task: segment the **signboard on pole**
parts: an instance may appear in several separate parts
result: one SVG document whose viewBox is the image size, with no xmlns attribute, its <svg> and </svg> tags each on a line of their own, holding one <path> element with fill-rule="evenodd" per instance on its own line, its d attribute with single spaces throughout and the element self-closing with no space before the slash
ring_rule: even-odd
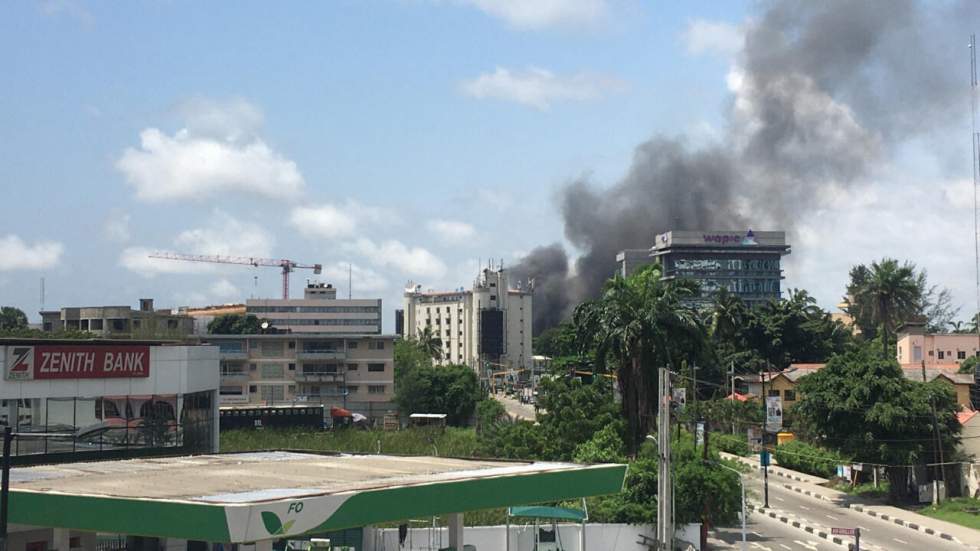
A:
<svg viewBox="0 0 980 551">
<path fill-rule="evenodd" d="M 65 379 L 122 378 L 149 378 L 150 362 L 150 347 L 145 345 L 127 345 L 117 346 L 95 345 L 36 345 L 32 346 L 6 346 L 4 375 L 6 380 L 19 381 Z"/>
<path fill-rule="evenodd" d="M 747 435 L 748 443 L 750 451 L 756 452 L 762 449 L 762 435 L 760 430 L 756 427 L 749 427 L 747 430 Z"/>
<path fill-rule="evenodd" d="M 696 447 L 704 445 L 705 429 L 705 422 L 698 422 L 696 426 Z"/>
<path fill-rule="evenodd" d="M 768 396 L 766 399 L 766 416 L 765 431 L 772 433 L 776 433 L 782 429 L 783 417 L 783 410 L 780 396 Z"/>
<path fill-rule="evenodd" d="M 831 530 L 832 535 L 837 535 L 854 536 L 856 529 L 852 528 L 832 527 Z"/>
<path fill-rule="evenodd" d="M 672 399 L 676 406 L 679 411 L 681 411 L 685 408 L 686 404 L 686 388 L 683 387 L 679 388 L 674 388 L 672 392 Z"/>
</svg>

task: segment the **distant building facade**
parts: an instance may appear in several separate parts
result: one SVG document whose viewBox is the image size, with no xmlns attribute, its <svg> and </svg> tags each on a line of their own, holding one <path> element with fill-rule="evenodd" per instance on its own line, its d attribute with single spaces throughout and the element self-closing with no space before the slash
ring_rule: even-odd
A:
<svg viewBox="0 0 980 551">
<path fill-rule="evenodd" d="M 303 299 L 250 299 L 246 301 L 245 312 L 267 320 L 275 329 L 295 333 L 373 334 L 382 334 L 382 299 L 336 299 L 336 288 L 329 284 L 311 283 L 306 286 Z"/>
<path fill-rule="evenodd" d="M 762 232 L 727 230 L 721 231 L 673 230 L 656 236 L 655 241 L 648 254 L 649 260 L 645 261 L 638 250 L 623 250 L 617 257 L 620 273 L 626 277 L 643 265 L 655 263 L 661 266 L 664 279 L 689 279 L 699 282 L 701 289 L 701 295 L 692 301 L 697 304 L 709 304 L 713 295 L 723 288 L 738 296 L 749 306 L 756 306 L 780 297 L 782 276 L 781 257 L 791 252 L 783 231 L 766 231 Z"/>
<path fill-rule="evenodd" d="M 957 365 L 969 357 L 974 356 L 980 356 L 980 337 L 975 333 L 927 333 L 924 323 L 914 322 L 909 322 L 900 327 L 897 332 L 896 357 L 899 363 L 919 365 L 924 361 L 926 366 L 951 365 Z"/>
<path fill-rule="evenodd" d="M 169 309 L 154 309 L 153 299 L 139 299 L 139 309 L 135 310 L 128 306 L 105 306 L 67 307 L 57 310 L 40 312 L 42 322 L 41 329 L 46 332 L 71 331 L 86 331 L 103 338 L 155 338 L 182 339 L 194 333 L 193 318 Z"/>
<path fill-rule="evenodd" d="M 330 406 L 341 407 L 366 416 L 375 422 L 396 411 L 394 400 L 394 335 L 365 334 L 347 335 L 303 332 L 254 335 L 208 335 L 201 340 L 218 346 L 221 378 L 219 397 L 222 406 L 309 404 L 324 405 L 328 415 Z"/>
<path fill-rule="evenodd" d="M 211 321 L 218 317 L 226 315 L 246 315 L 246 308 L 245 304 L 224 304 L 222 305 L 214 305 L 202 307 L 181 307 L 179 312 L 192 318 L 194 322 L 194 335 L 203 335 L 207 334 L 207 328 Z"/>
<path fill-rule="evenodd" d="M 531 339 L 532 335 L 532 285 L 520 283 L 512 287 L 506 270 L 486 268 L 479 275 L 470 290 L 460 289 L 448 292 L 422 291 L 419 286 L 410 286 L 405 292 L 403 313 L 404 335 L 409 338 L 415 337 L 427 328 L 442 342 L 442 352 L 440 363 L 469 365 L 483 378 L 489 371 L 530 369 L 532 365 Z"/>
</svg>

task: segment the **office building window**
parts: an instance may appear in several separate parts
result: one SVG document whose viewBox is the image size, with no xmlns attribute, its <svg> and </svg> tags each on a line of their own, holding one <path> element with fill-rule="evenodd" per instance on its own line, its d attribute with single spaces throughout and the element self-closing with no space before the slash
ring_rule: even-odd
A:
<svg viewBox="0 0 980 551">
<path fill-rule="evenodd" d="M 291 350 L 296 348 L 296 342 L 294 341 L 288 341 L 288 348 L 291 349 Z"/>
<path fill-rule="evenodd" d="M 383 350 L 385 349 L 385 345 L 384 341 L 369 341 L 368 344 L 368 348 L 372 350 Z"/>
<path fill-rule="evenodd" d="M 780 397 L 781 393 L 778 389 L 769 389 L 768 392 L 768 396 L 773 397 Z"/>
<path fill-rule="evenodd" d="M 368 372 L 383 372 L 385 369 L 385 363 L 368 363 Z"/>
<path fill-rule="evenodd" d="M 358 385 L 347 385 L 346 388 L 348 394 L 352 394 L 357 393 L 358 389 Z"/>
<path fill-rule="evenodd" d="M 249 392 L 252 393 L 256 393 L 257 391 L 257 385 L 249 385 Z"/>
<path fill-rule="evenodd" d="M 942 360 L 943 359 L 945 358 L 945 354 L 944 351 L 940 350 L 938 352 L 938 359 Z"/>
<path fill-rule="evenodd" d="M 289 363 L 288 366 L 288 370 L 291 371 L 295 371 L 296 367 L 296 364 L 294 363 Z"/>
<path fill-rule="evenodd" d="M 357 349 L 358 347 L 358 343 L 355 341 L 348 341 L 348 349 Z"/>
<path fill-rule="evenodd" d="M 957 354 L 957 359 L 958 359 L 962 360 L 966 358 L 966 352 L 964 351 L 959 351 L 958 349 Z"/>
<path fill-rule="evenodd" d="M 285 385 L 262 385 L 260 389 L 260 398 L 265 401 L 280 401 L 284 400 L 284 395 Z"/>
<path fill-rule="evenodd" d="M 795 401 L 795 391 L 793 390 L 788 390 L 788 389 L 784 391 L 784 401 L 788 402 L 793 401 Z"/>
<path fill-rule="evenodd" d="M 360 364 L 354 363 L 351 363 L 347 364 L 347 371 L 357 371 L 358 369 L 358 365 Z"/>
<path fill-rule="evenodd" d="M 368 385 L 368 394 L 383 394 L 385 391 L 385 385 Z"/>
</svg>

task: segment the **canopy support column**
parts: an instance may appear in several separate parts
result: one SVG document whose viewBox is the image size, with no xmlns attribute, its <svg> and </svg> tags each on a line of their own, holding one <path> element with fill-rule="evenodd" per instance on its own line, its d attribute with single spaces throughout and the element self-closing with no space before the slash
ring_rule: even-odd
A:
<svg viewBox="0 0 980 551">
<path fill-rule="evenodd" d="M 464 539 L 464 532 L 463 513 L 452 513 L 447 515 L 447 519 L 449 538 L 449 546 L 456 551 L 463 551 Z"/>
<path fill-rule="evenodd" d="M 56 551 L 70 551 L 70 530 L 65 528 L 52 528 L 52 549 Z"/>
<path fill-rule="evenodd" d="M 273 539 L 268 539 L 266 540 L 262 540 L 254 542 L 254 551 L 272 551 L 273 547 Z"/>
</svg>

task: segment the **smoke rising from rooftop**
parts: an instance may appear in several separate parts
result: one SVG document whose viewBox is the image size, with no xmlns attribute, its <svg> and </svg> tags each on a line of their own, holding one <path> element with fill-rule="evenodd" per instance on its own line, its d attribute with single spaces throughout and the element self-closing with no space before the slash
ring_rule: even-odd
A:
<svg viewBox="0 0 980 551">
<path fill-rule="evenodd" d="M 968 104 L 968 81 L 962 68 L 969 22 L 980 21 L 980 2 L 966 0 L 941 4 L 902 0 L 831 1 L 785 0 L 763 3 L 760 13 L 744 25 L 745 41 L 729 72 L 728 85 L 732 95 L 723 139 L 716 145 L 690 147 L 684 138 L 657 136 L 638 146 L 624 178 L 607 188 L 585 179 L 573 180 L 559 190 L 557 204 L 563 219 L 565 237 L 580 254 L 573 263 L 559 243 L 534 249 L 512 269 L 519 278 L 535 277 L 534 325 L 536 334 L 567 316 L 575 305 L 594 296 L 616 269 L 615 255 L 622 249 L 651 247 L 655 234 L 672 229 L 794 229 L 794 220 L 829 188 L 858 186 L 892 158 L 898 148 L 949 127 Z"/>
</svg>

